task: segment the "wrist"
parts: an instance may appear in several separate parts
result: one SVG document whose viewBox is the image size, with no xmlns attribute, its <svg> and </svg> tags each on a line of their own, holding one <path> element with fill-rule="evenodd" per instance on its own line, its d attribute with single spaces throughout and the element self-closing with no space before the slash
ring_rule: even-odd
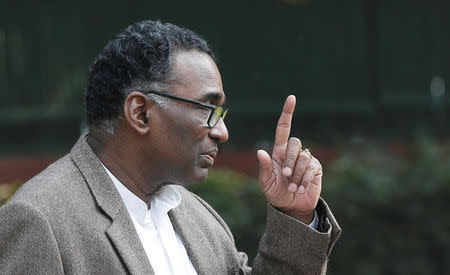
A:
<svg viewBox="0 0 450 275">
<path fill-rule="evenodd" d="M 311 224 L 314 219 L 315 213 L 313 208 L 312 210 L 308 211 L 283 211 L 285 214 L 303 223 L 308 225 Z"/>
</svg>

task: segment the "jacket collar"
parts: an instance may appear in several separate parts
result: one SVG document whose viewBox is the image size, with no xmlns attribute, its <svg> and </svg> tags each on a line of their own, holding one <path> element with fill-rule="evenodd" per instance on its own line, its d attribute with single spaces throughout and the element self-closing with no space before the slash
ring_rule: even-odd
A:
<svg viewBox="0 0 450 275">
<path fill-rule="evenodd" d="M 112 222 L 106 233 L 118 251 L 130 273 L 133 274 L 140 274 L 147 273 L 154 274 L 147 256 L 135 230 L 134 226 L 121 198 L 98 158 L 88 144 L 87 141 L 88 134 L 83 134 L 72 149 L 70 153 L 71 158 L 84 177 L 90 189 L 95 200 L 102 211 L 111 218 Z"/>
</svg>

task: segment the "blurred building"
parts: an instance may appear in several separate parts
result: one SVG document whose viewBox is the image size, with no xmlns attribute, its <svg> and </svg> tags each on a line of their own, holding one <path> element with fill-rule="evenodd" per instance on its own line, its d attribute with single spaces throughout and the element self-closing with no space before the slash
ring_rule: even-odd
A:
<svg viewBox="0 0 450 275">
<path fill-rule="evenodd" d="M 420 130 L 448 137 L 450 100 L 448 89 L 450 80 L 450 0 L 386 0 L 374 1 L 344 0 L 176 1 L 85 1 L 41 1 L 4 1 L 0 14 L 0 157 L 66 152 L 85 128 L 84 120 L 83 99 L 88 69 L 94 57 L 112 36 L 130 23 L 145 19 L 158 19 L 190 28 L 207 38 L 217 54 L 230 112 L 227 122 L 232 137 L 225 147 L 237 149 L 272 143 L 274 127 L 286 95 L 295 94 L 298 102 L 294 123 L 293 134 L 304 137 L 310 142 L 327 143 L 338 137 L 348 138 L 362 136 L 387 137 L 408 137 Z"/>
</svg>

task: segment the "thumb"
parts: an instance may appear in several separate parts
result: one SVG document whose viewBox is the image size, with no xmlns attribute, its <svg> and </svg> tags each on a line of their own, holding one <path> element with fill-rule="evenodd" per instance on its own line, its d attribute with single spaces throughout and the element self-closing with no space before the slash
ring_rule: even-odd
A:
<svg viewBox="0 0 450 275">
<path fill-rule="evenodd" d="M 257 157 L 259 161 L 259 182 L 260 186 L 263 190 L 264 192 L 267 188 L 267 185 L 271 182 L 271 178 L 273 177 L 272 171 L 273 169 L 272 164 L 272 160 L 268 153 L 266 151 L 262 150 L 258 150 L 257 153 Z"/>
</svg>

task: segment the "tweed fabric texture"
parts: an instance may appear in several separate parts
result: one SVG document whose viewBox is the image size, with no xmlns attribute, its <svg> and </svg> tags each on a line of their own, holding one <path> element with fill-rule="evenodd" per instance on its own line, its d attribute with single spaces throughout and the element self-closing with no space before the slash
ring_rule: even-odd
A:
<svg viewBox="0 0 450 275">
<path fill-rule="evenodd" d="M 54 163 L 22 186 L 5 206 L 0 208 L 0 269 L 2 274 L 152 274 L 153 271 L 127 211 L 121 198 L 97 157 L 86 142 L 86 135 L 82 135 L 69 154 Z M 176 186 L 182 196 L 182 201 L 179 206 L 168 213 L 175 229 L 182 239 L 192 263 L 199 274 L 320 274 L 325 272 L 327 260 L 332 247 L 340 233 L 340 228 L 325 202 L 321 198 L 318 209 L 324 209 L 319 214 L 325 217 L 327 232 L 321 233 L 300 222 L 293 219 L 268 205 L 267 228 L 259 247 L 259 251 L 252 268 L 248 266 L 248 260 L 246 254 L 237 251 L 232 234 L 224 221 L 205 201 L 180 186 Z"/>
</svg>

